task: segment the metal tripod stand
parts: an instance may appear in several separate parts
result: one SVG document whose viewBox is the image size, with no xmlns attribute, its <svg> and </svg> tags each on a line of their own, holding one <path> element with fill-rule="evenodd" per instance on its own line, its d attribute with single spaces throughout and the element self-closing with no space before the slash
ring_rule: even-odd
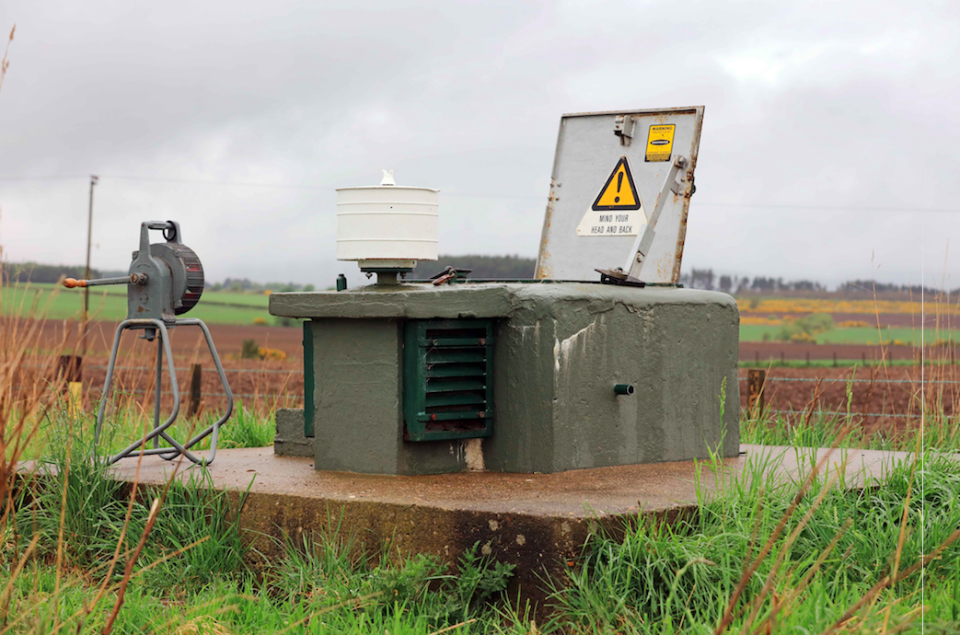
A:
<svg viewBox="0 0 960 635">
<path fill-rule="evenodd" d="M 167 326 L 162 320 L 150 319 L 129 319 L 120 323 L 116 330 L 95 428 L 95 442 L 99 443 L 106 405 L 110 392 L 121 336 L 124 330 L 137 330 L 144 329 L 148 332 L 142 337 L 147 340 L 157 339 L 153 429 L 109 459 L 111 464 L 127 456 L 139 454 L 157 455 L 166 460 L 172 460 L 182 455 L 195 463 L 212 464 L 215 458 L 219 428 L 231 416 L 233 408 L 233 396 L 209 330 L 203 321 L 198 319 L 176 319 L 171 326 L 200 326 L 227 397 L 227 406 L 223 415 L 214 423 L 181 445 L 167 433 L 167 429 L 173 424 L 178 416 L 180 407 L 180 394 L 170 344 L 170 336 Z M 164 352 L 167 359 L 167 369 L 174 401 L 172 411 L 164 423 L 160 424 L 161 384 Z M 211 434 L 210 455 L 203 460 L 188 450 Z M 171 445 L 160 447 L 160 438 Z M 152 441 L 153 448 L 145 448 Z"/>
<path fill-rule="evenodd" d="M 153 429 L 145 433 L 140 439 L 109 459 L 110 464 L 133 454 L 158 455 L 168 461 L 183 455 L 194 463 L 211 464 L 215 457 L 219 428 L 233 413 L 233 395 L 208 328 L 201 320 L 175 317 L 192 309 L 200 299 L 204 286 L 203 268 L 197 255 L 181 241 L 179 223 L 172 221 L 151 221 L 141 223 L 140 248 L 134 252 L 128 276 L 91 280 L 66 279 L 63 283 L 67 288 L 126 284 L 128 292 L 128 318 L 117 326 L 96 422 L 95 439 L 99 444 L 107 401 L 109 397 L 122 333 L 126 330 L 144 330 L 141 338 L 150 341 L 157 339 L 157 351 L 155 371 L 155 396 Z M 226 412 L 212 425 L 182 444 L 166 432 L 179 415 L 180 395 L 171 349 L 169 330 L 177 326 L 198 326 L 203 333 L 227 398 Z M 164 422 L 160 424 L 161 386 L 164 353 L 167 359 L 167 368 L 174 400 L 173 410 Z M 208 436 L 212 436 L 209 457 L 200 458 L 189 450 Z M 166 242 L 150 244 L 149 230 L 160 230 Z M 161 447 L 161 439 L 170 445 Z M 152 448 L 145 447 L 152 442 Z"/>
</svg>

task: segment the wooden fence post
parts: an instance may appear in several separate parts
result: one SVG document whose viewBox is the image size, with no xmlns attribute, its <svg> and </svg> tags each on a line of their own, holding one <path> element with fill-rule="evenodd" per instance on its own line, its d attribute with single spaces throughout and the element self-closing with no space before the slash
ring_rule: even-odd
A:
<svg viewBox="0 0 960 635">
<path fill-rule="evenodd" d="M 195 416 L 199 410 L 201 398 L 201 389 L 202 369 L 201 364 L 197 363 L 192 365 L 190 391 L 190 402 L 188 410 L 188 417 Z"/>
<path fill-rule="evenodd" d="M 56 373 L 58 377 L 62 376 L 63 380 L 67 383 L 79 382 L 82 381 L 82 356 L 61 355 L 58 359 Z"/>
<path fill-rule="evenodd" d="M 751 418 L 762 416 L 765 401 L 764 394 L 765 370 L 761 369 L 750 369 L 748 372 L 748 381 L 747 385 L 748 391 L 748 417 Z"/>
<path fill-rule="evenodd" d="M 82 356 L 62 355 L 58 358 L 57 369 L 57 381 L 63 380 L 67 404 L 68 416 L 73 417 L 78 417 L 82 409 Z"/>
</svg>

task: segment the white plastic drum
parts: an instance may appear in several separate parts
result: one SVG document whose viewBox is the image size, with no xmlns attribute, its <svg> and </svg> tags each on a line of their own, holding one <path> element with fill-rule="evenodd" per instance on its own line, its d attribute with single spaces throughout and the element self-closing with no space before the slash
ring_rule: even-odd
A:
<svg viewBox="0 0 960 635">
<path fill-rule="evenodd" d="M 392 185 L 392 175 L 386 172 L 382 185 L 337 189 L 337 260 L 361 260 L 360 267 L 412 268 L 418 260 L 434 261 L 438 259 L 438 189 Z"/>
</svg>

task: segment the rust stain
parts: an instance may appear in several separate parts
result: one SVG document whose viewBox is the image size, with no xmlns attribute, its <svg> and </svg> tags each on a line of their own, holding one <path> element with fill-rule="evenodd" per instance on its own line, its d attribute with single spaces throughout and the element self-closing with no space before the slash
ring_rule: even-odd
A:
<svg viewBox="0 0 960 635">
<path fill-rule="evenodd" d="M 688 215 L 690 200 L 690 193 L 689 188 L 684 197 L 680 219 L 680 224 L 675 252 L 675 256 L 671 282 L 675 284 L 679 282 L 682 259 L 688 222 Z"/>
<path fill-rule="evenodd" d="M 550 262 L 550 253 L 547 249 L 549 242 L 549 232 L 552 222 L 552 217 L 555 207 L 555 202 L 560 199 L 557 195 L 557 185 L 553 179 L 551 179 L 551 187 L 544 219 L 544 224 L 540 247 L 540 253 L 536 275 L 537 279 L 544 279 L 552 277 L 552 269 L 548 263 Z"/>
</svg>

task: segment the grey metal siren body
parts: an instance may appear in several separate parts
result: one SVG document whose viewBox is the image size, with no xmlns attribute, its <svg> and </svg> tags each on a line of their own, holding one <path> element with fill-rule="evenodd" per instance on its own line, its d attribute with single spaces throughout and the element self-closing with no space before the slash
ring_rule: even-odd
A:
<svg viewBox="0 0 960 635">
<path fill-rule="evenodd" d="M 204 289 L 204 274 L 201 261 L 194 251 L 182 243 L 179 223 L 172 221 L 150 221 L 141 223 L 140 249 L 134 252 L 130 270 L 130 283 L 128 303 L 128 319 L 152 318 L 170 321 L 192 309 L 198 303 Z M 166 242 L 149 244 L 149 230 L 162 230 Z"/>
</svg>

